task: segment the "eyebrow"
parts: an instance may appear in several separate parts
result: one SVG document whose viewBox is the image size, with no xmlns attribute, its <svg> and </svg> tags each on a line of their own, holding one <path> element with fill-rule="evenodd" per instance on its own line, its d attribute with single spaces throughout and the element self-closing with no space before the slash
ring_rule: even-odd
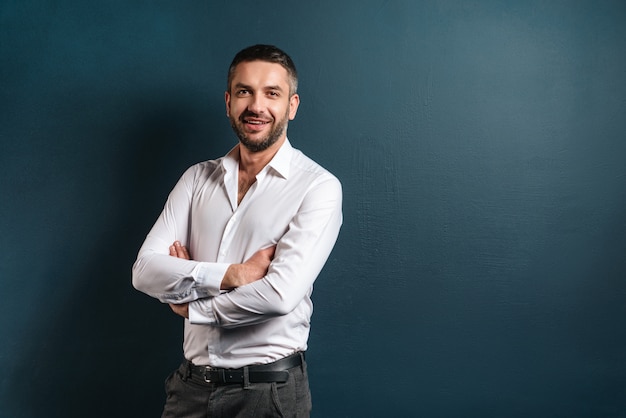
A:
<svg viewBox="0 0 626 418">
<path fill-rule="evenodd" d="M 261 89 L 265 91 L 271 90 L 282 91 L 284 90 L 278 85 L 269 85 L 271 86 L 266 86 Z M 234 87 L 235 88 L 242 88 L 248 90 L 254 90 L 251 86 L 241 83 L 236 83 Z"/>
<path fill-rule="evenodd" d="M 251 87 L 242 83 L 237 83 L 233 86 L 237 88 L 251 89 L 249 88 Z"/>
<path fill-rule="evenodd" d="M 283 90 L 279 85 L 276 85 L 272 86 L 268 86 L 264 87 L 264 90 L 274 90 L 281 91 Z"/>
</svg>

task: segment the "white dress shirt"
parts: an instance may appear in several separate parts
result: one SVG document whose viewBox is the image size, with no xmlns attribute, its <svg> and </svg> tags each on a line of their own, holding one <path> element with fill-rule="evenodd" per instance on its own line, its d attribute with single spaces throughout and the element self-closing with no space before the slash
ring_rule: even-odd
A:
<svg viewBox="0 0 626 418">
<path fill-rule="evenodd" d="M 225 157 L 196 164 L 185 172 L 170 194 L 163 211 L 142 245 L 133 268 L 133 286 L 165 303 L 189 303 L 189 320 L 185 321 L 184 356 L 195 364 L 229 368 L 273 362 L 300 350 L 306 350 L 312 309 L 311 295 L 313 283 L 324 265 L 336 241 L 342 221 L 342 190 L 338 179 L 295 148 L 286 140 L 269 164 L 261 171 L 239 205 L 237 204 L 239 146 L 234 147 Z M 244 262 L 258 250 L 277 244 L 274 258 L 264 278 L 228 292 L 220 291 L 221 280 L 230 264 Z M 169 246 L 177 240 L 187 247 L 193 261 L 169 256 Z"/>
</svg>

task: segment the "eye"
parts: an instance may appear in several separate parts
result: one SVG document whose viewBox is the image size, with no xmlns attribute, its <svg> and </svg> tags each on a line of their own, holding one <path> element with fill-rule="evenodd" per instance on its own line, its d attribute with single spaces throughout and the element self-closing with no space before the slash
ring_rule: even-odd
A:
<svg viewBox="0 0 626 418">
<path fill-rule="evenodd" d="M 245 89 L 240 89 L 236 92 L 238 96 L 244 96 L 250 94 L 249 90 Z"/>
<path fill-rule="evenodd" d="M 279 92 L 274 90 L 272 90 L 268 91 L 267 95 L 273 98 L 276 98 L 280 96 Z"/>
</svg>

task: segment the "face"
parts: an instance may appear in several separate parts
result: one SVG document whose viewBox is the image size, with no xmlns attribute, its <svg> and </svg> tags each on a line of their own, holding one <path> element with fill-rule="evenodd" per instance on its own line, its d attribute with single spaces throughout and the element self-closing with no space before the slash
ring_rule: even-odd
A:
<svg viewBox="0 0 626 418">
<path fill-rule="evenodd" d="M 252 152 L 259 152 L 267 149 L 278 142 L 282 143 L 286 135 L 288 121 L 294 119 L 299 105 L 299 98 L 297 94 L 290 95 L 290 85 L 287 70 L 278 64 L 261 61 L 239 63 L 235 69 L 229 91 L 225 92 L 226 110 L 233 129 L 237 135 L 242 145 Z"/>
</svg>

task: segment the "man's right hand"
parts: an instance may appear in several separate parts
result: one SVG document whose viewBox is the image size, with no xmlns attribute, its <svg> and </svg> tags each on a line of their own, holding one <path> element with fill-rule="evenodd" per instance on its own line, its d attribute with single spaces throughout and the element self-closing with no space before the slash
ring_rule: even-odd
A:
<svg viewBox="0 0 626 418">
<path fill-rule="evenodd" d="M 227 270 L 221 283 L 221 290 L 230 290 L 253 282 L 262 279 L 267 273 L 270 264 L 274 256 L 276 246 L 272 246 L 258 251 L 242 264 L 231 264 Z"/>
</svg>

